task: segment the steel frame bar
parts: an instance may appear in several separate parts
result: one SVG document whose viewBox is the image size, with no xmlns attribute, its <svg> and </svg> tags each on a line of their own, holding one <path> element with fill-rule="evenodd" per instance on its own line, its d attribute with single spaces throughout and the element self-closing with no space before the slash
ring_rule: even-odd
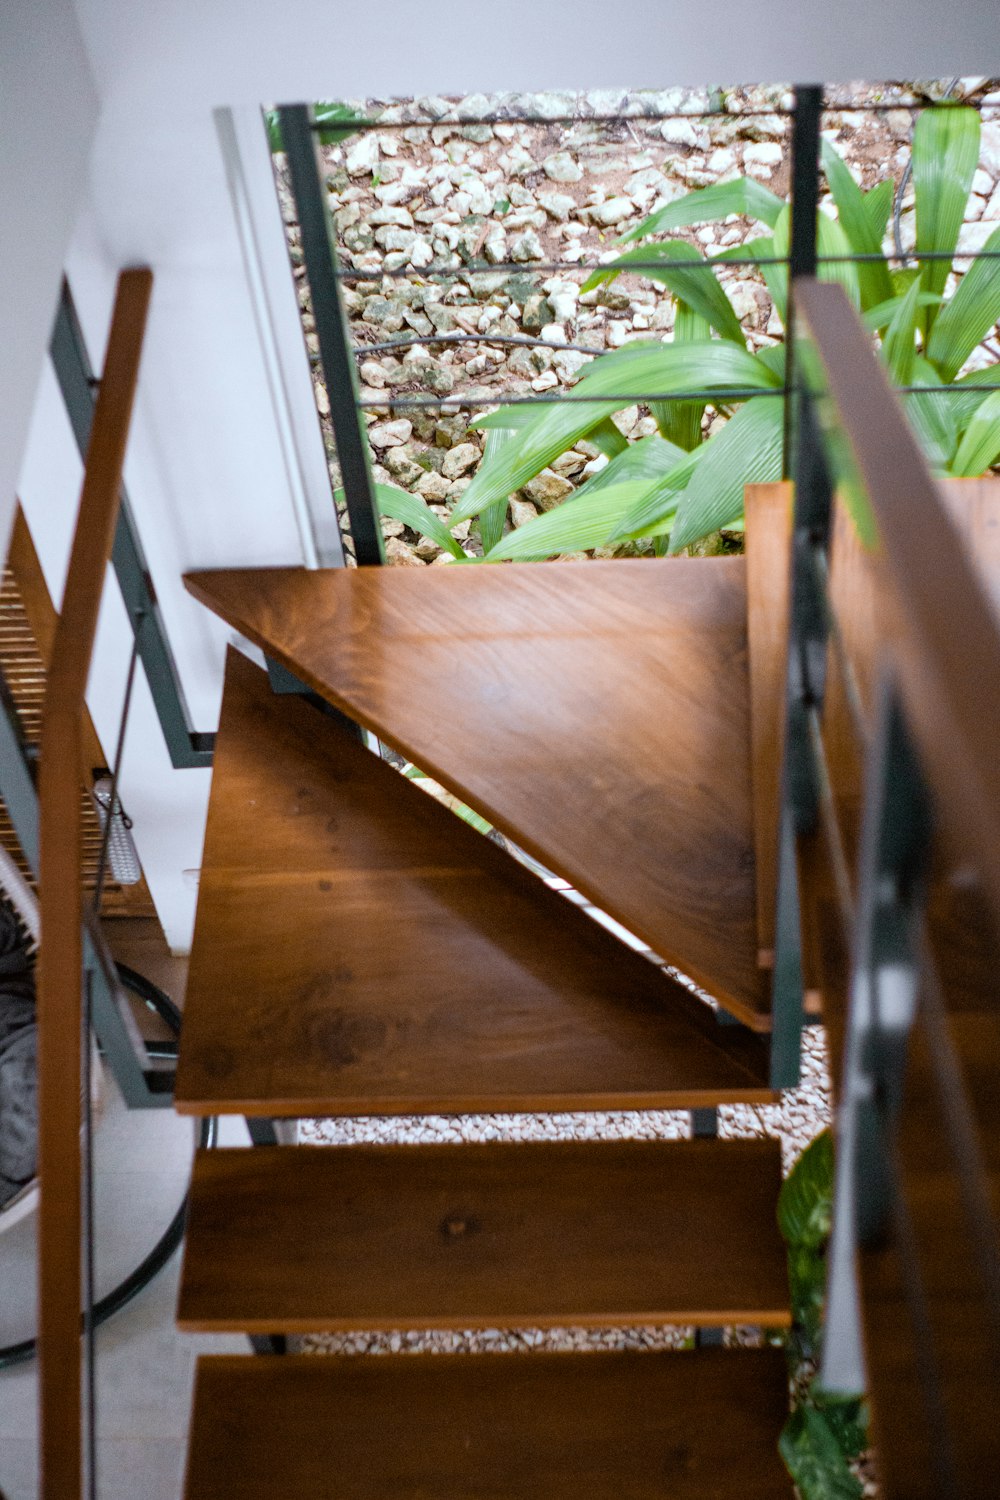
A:
<svg viewBox="0 0 1000 1500">
<path fill-rule="evenodd" d="M 309 108 L 301 104 L 278 109 L 278 119 L 299 219 L 303 254 L 342 479 L 357 565 L 381 565 L 384 554 L 366 433 L 358 408 L 359 395 L 356 368 L 350 350 L 349 326 L 341 292 L 330 219 L 321 182 Z"/>
<path fill-rule="evenodd" d="M 83 967 L 91 975 L 94 1031 L 103 1054 L 129 1108 L 163 1107 L 170 1103 L 169 1084 L 172 1075 L 143 1066 L 142 1043 L 131 1022 L 111 958 L 96 921 L 85 924 L 83 943 Z M 31 764 L 10 697 L 0 673 L 0 791 L 24 857 L 36 878 L 39 870 L 39 816 L 38 795 Z"/>
<path fill-rule="evenodd" d="M 215 735 L 192 730 L 190 716 L 157 601 L 151 575 L 123 483 L 112 553 L 112 561 L 172 764 L 176 769 L 211 766 Z M 81 458 L 86 456 L 99 384 L 93 373 L 69 287 L 64 281 L 50 345 L 50 356 Z"/>
</svg>

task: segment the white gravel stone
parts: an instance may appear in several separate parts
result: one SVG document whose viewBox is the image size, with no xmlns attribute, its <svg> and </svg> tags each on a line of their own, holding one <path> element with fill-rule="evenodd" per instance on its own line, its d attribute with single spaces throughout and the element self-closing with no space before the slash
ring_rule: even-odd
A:
<svg viewBox="0 0 1000 1500">
<path fill-rule="evenodd" d="M 780 164 L 783 158 L 784 150 L 780 144 L 773 142 L 758 142 L 747 145 L 744 152 L 744 163 L 748 166 L 752 165 L 759 166 L 764 165 L 774 167 Z"/>
<path fill-rule="evenodd" d="M 558 182 L 571 183 L 580 181 L 583 175 L 583 169 L 570 153 L 564 150 L 553 154 L 546 158 L 542 164 L 543 170 L 550 180 Z"/>
<path fill-rule="evenodd" d="M 377 136 L 373 133 L 362 134 L 348 149 L 345 164 L 349 175 L 354 176 L 372 173 L 379 162 L 379 144 Z"/>
<path fill-rule="evenodd" d="M 413 430 L 411 421 L 402 418 L 385 423 L 377 425 L 369 429 L 368 436 L 370 441 L 374 447 L 384 449 L 401 445 L 409 440 Z"/>
<path fill-rule="evenodd" d="M 596 205 L 590 210 L 592 220 L 604 227 L 614 227 L 634 216 L 636 208 L 631 199 L 625 196 L 616 196 Z"/>
<path fill-rule="evenodd" d="M 446 478 L 453 480 L 465 474 L 479 459 L 479 450 L 477 446 L 471 443 L 461 443 L 449 449 L 443 461 L 442 472 Z"/>
</svg>

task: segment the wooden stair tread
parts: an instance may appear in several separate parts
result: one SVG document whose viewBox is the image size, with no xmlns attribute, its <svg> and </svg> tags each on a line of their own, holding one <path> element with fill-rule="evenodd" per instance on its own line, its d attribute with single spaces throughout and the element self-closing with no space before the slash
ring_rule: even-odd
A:
<svg viewBox="0 0 1000 1500">
<path fill-rule="evenodd" d="M 402 1355 L 374 1357 L 203 1357 L 198 1364 L 185 1493 L 187 1500 L 479 1500 L 689 1500 L 789 1500 L 792 1489 L 777 1452 L 777 1438 L 787 1413 L 787 1378 L 781 1350 L 706 1350 L 672 1353 Z"/>
<path fill-rule="evenodd" d="M 360 1329 L 608 1326 L 661 1324 L 788 1324 L 787 1262 L 774 1213 L 781 1180 L 780 1147 L 776 1141 L 685 1141 L 598 1141 L 323 1147 L 301 1146 L 199 1151 L 193 1173 L 178 1322 L 191 1331 L 309 1332 Z"/>
<path fill-rule="evenodd" d="M 192 574 L 184 580 L 193 594 L 325 698 L 404 753 L 754 1027 L 768 1029 L 768 985 L 757 964 L 748 681 L 745 557 L 703 559 L 619 560 L 436 569 L 241 570 Z"/>
<path fill-rule="evenodd" d="M 764 1043 L 741 1028 L 717 1024 L 711 1010 L 346 734 L 339 724 L 296 696 L 274 696 L 263 671 L 231 651 L 218 740 L 175 1096 L 181 1111 L 287 1115 L 679 1107 L 768 1098 Z"/>
</svg>

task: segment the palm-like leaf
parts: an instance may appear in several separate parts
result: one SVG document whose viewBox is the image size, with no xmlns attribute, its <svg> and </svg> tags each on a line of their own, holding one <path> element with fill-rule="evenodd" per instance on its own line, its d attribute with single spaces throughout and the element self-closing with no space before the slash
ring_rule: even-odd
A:
<svg viewBox="0 0 1000 1500">
<path fill-rule="evenodd" d="M 580 496 L 528 522 L 525 526 L 509 533 L 489 553 L 486 560 L 491 563 L 509 560 L 538 560 L 562 553 L 586 550 L 604 545 L 614 534 L 621 520 L 647 487 L 641 480 L 607 485 L 586 496 Z"/>
<path fill-rule="evenodd" d="M 976 346 L 994 327 L 1000 319 L 1000 259 L 981 259 L 973 262 L 961 280 L 954 295 L 937 314 L 928 342 L 927 355 L 946 382 L 954 378 Z M 991 233 L 983 247 L 984 251 L 1000 255 L 1000 226 Z"/>
<path fill-rule="evenodd" d="M 772 227 L 783 206 L 782 199 L 752 178 L 740 178 L 694 190 L 659 209 L 621 237 L 621 243 L 631 242 L 655 234 L 689 227 L 701 223 L 723 219 L 733 214 L 741 215 Z"/>
<path fill-rule="evenodd" d="M 822 142 L 822 163 L 833 198 L 838 210 L 839 222 L 851 247 L 856 253 L 881 255 L 882 235 L 863 194 L 844 161 L 827 141 Z M 892 285 L 887 264 L 884 260 L 859 263 L 858 274 L 861 307 L 865 311 L 892 296 Z"/>
<path fill-rule="evenodd" d="M 931 251 L 950 257 L 921 263 L 921 284 L 924 291 L 942 294 L 951 268 L 950 258 L 955 251 L 979 155 L 980 123 L 977 110 L 951 106 L 941 106 L 923 111 L 914 129 L 912 154 L 916 215 L 916 247 L 918 254 Z M 931 333 L 938 315 L 932 304 L 923 311 L 923 324 L 926 335 Z"/>
<path fill-rule="evenodd" d="M 584 285 L 587 290 L 615 278 L 638 262 L 643 268 L 641 273 L 645 278 L 665 284 L 675 297 L 685 302 L 723 337 L 745 347 L 745 338 L 739 321 L 724 291 L 704 257 L 686 241 L 674 240 L 633 249 L 592 275 Z"/>
<path fill-rule="evenodd" d="M 745 485 L 781 479 L 782 470 L 784 426 L 784 403 L 781 399 L 759 398 L 747 402 L 705 448 L 703 457 L 683 492 L 671 535 L 670 551 L 675 551 L 732 522 L 743 514 Z"/>
<path fill-rule="evenodd" d="M 374 487 L 376 502 L 381 516 L 397 520 L 412 529 L 434 541 L 444 550 L 448 551 L 457 561 L 467 562 L 472 560 L 467 557 L 460 545 L 444 523 L 426 504 L 420 497 L 395 486 L 376 483 Z M 345 499 L 345 492 L 342 488 L 335 491 L 335 498 L 341 505 Z"/>
<path fill-rule="evenodd" d="M 1000 390 L 986 396 L 965 430 L 950 469 L 952 475 L 969 477 L 979 475 L 1000 458 Z"/>
<path fill-rule="evenodd" d="M 489 471 L 482 465 L 452 514 L 452 523 L 475 515 L 487 505 L 512 493 L 588 432 L 600 420 L 634 401 L 654 394 L 700 390 L 765 389 L 777 386 L 780 380 L 763 363 L 729 341 L 715 341 L 699 344 L 664 344 L 641 341 L 602 357 L 564 401 L 539 408 L 519 429 L 517 442 L 504 449 Z M 479 425 L 502 425 L 502 410 Z M 599 399 L 608 392 L 610 400 Z"/>
<path fill-rule="evenodd" d="M 651 402 L 652 410 L 662 436 L 688 452 L 700 444 L 702 438 L 701 425 L 705 406 L 703 402 Z M 711 331 L 706 320 L 697 314 L 686 302 L 677 299 L 673 343 L 693 343 L 709 341 Z"/>
</svg>

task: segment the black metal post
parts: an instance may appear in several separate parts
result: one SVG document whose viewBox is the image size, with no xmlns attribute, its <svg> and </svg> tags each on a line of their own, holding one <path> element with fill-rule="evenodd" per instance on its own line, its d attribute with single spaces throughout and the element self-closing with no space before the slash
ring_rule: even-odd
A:
<svg viewBox="0 0 1000 1500">
<path fill-rule="evenodd" d="M 795 506 L 792 543 L 792 567 L 786 695 L 774 976 L 772 990 L 771 1084 L 776 1088 L 794 1087 L 799 1081 L 803 1001 L 799 896 L 795 845 L 798 836 L 813 831 L 818 815 L 819 791 L 808 717 L 822 706 L 826 676 L 828 617 L 821 581 L 810 554 L 828 546 L 832 512 L 832 488 L 812 396 L 805 388 L 800 394 L 795 457 Z"/>
<path fill-rule="evenodd" d="M 194 731 L 157 602 L 155 591 L 127 496 L 123 486 L 112 554 L 112 562 L 174 769 L 211 766 L 215 734 Z M 98 386 L 88 356 L 68 285 L 64 283 L 50 345 L 50 356 L 81 458 L 86 456 Z"/>
<path fill-rule="evenodd" d="M 300 226 L 302 249 L 342 478 L 356 561 L 360 565 L 376 565 L 385 561 L 365 427 L 358 406 L 357 376 L 351 351 L 348 322 L 339 283 L 334 242 L 320 175 L 309 107 L 292 104 L 278 109 L 278 120 Z"/>
<path fill-rule="evenodd" d="M 817 220 L 819 193 L 820 129 L 823 106 L 823 88 L 819 85 L 798 85 L 795 90 L 791 150 L 791 222 L 789 272 L 787 296 L 786 336 L 785 475 L 791 472 L 795 392 L 794 351 L 795 332 L 794 285 L 797 276 L 815 276 L 817 267 Z"/>
</svg>

